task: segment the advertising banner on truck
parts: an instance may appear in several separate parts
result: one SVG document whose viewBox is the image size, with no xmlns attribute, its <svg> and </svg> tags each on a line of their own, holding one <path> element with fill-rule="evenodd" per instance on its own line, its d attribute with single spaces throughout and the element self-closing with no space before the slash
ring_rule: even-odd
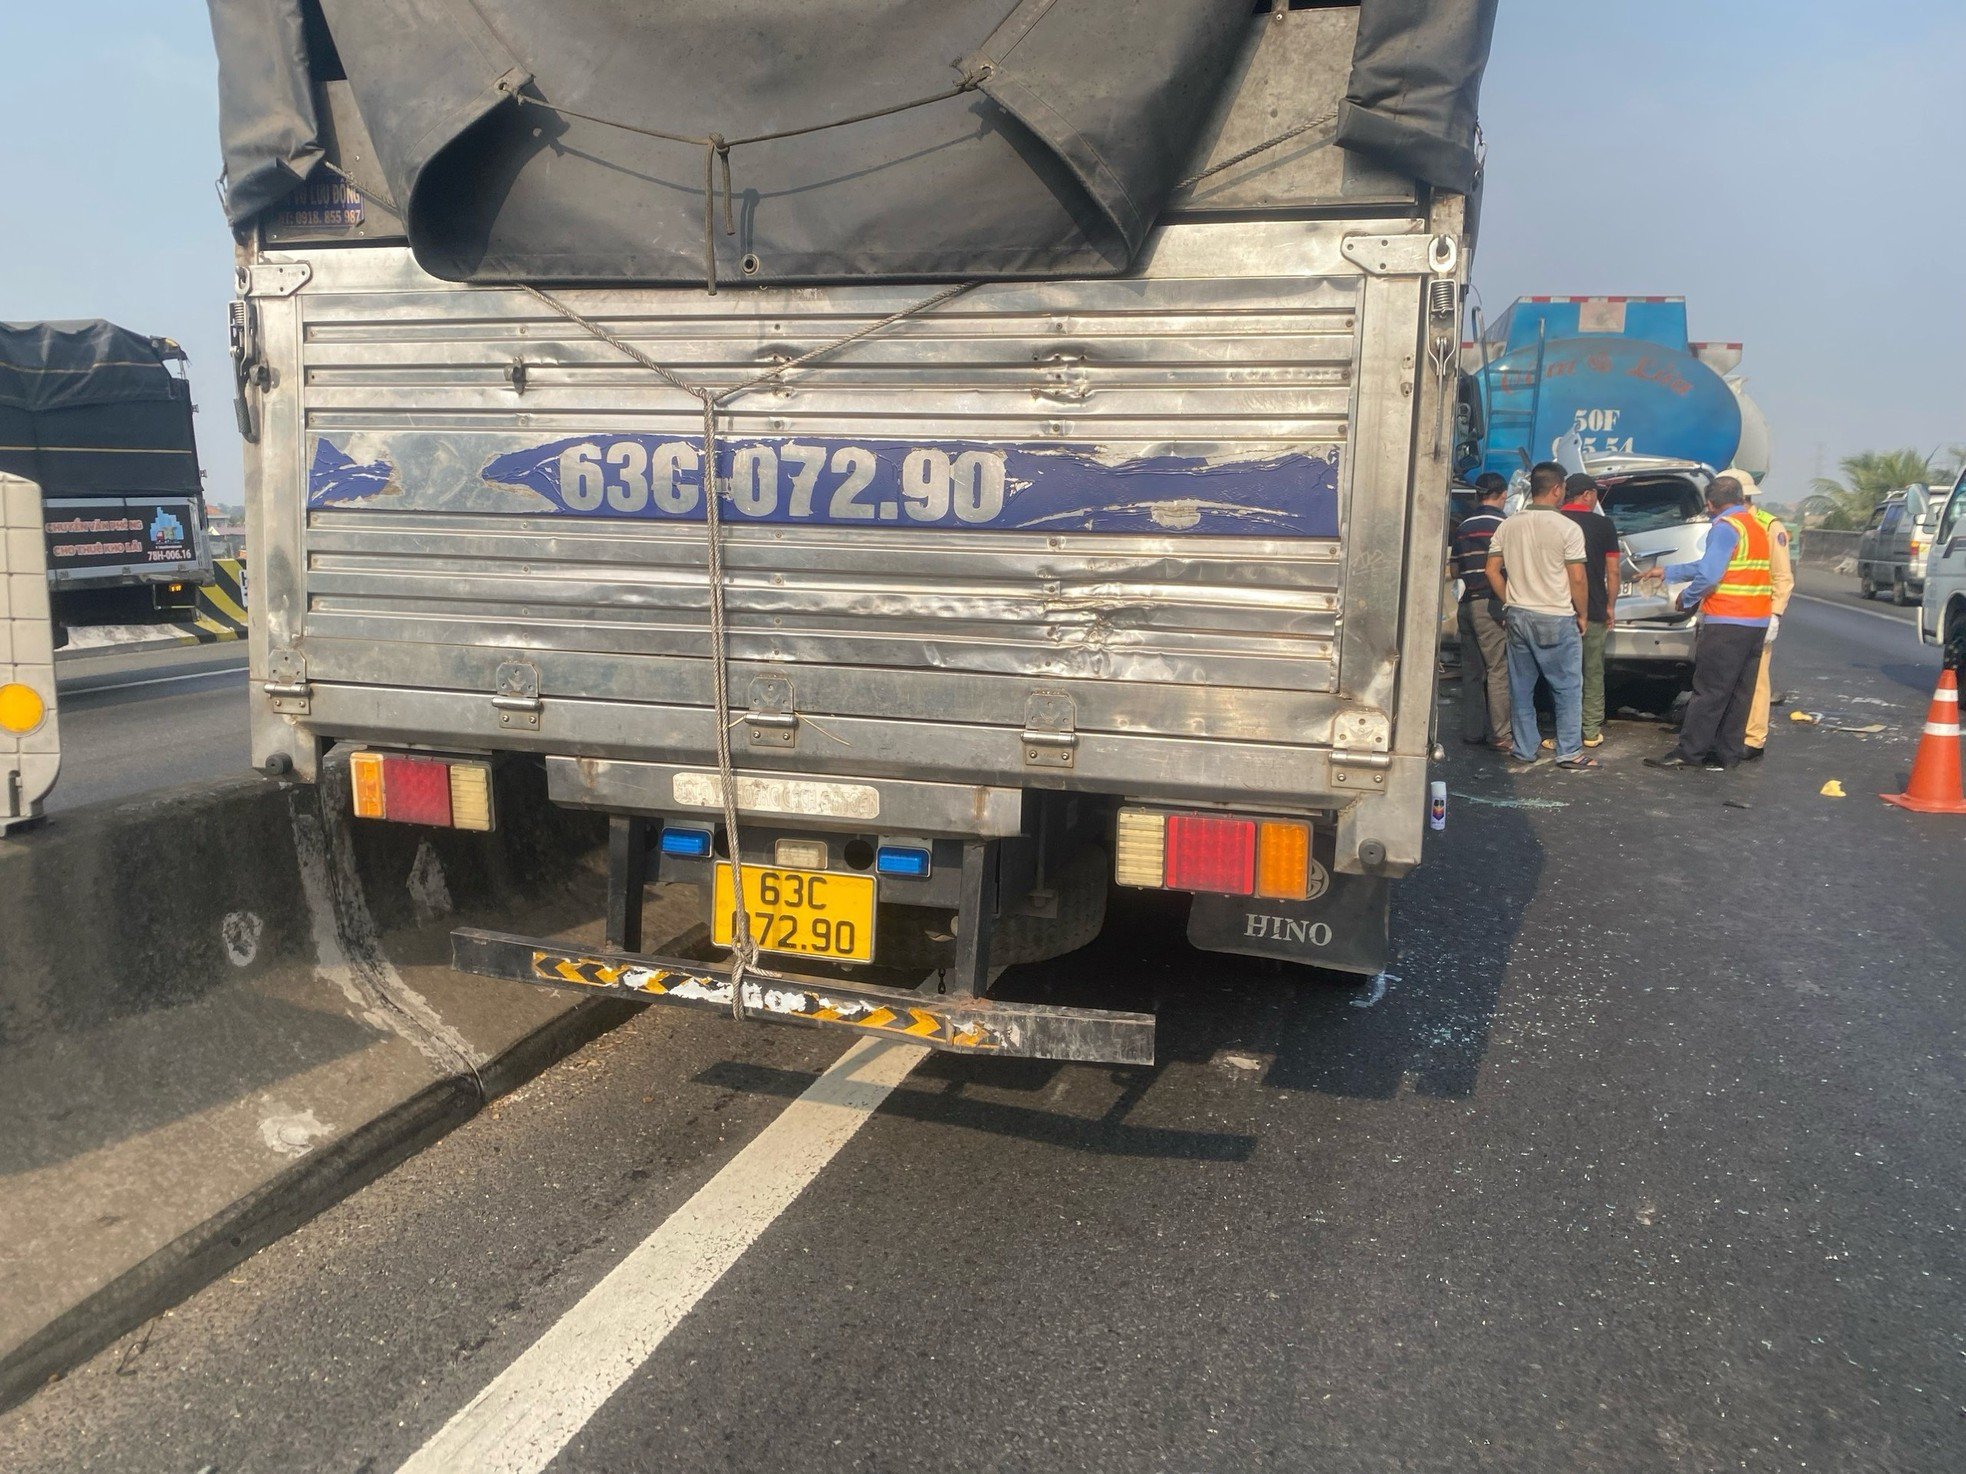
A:
<svg viewBox="0 0 1966 1474">
<path fill-rule="evenodd" d="M 191 498 L 51 499 L 43 504 L 43 524 L 50 572 L 55 583 L 100 579 L 105 575 L 171 577 L 185 576 L 200 565 L 198 506 Z"/>
</svg>

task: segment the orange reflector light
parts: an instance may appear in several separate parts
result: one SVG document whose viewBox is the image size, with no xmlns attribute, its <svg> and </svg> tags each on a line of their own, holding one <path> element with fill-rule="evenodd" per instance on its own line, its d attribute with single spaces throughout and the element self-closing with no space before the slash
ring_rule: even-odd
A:
<svg viewBox="0 0 1966 1474">
<path fill-rule="evenodd" d="M 383 760 L 381 754 L 372 752 L 358 752 L 351 757 L 350 765 L 353 793 L 353 810 L 356 817 L 375 819 L 386 818 L 383 778 Z"/>
<path fill-rule="evenodd" d="M 1260 823 L 1258 836 L 1255 893 L 1259 898 L 1302 899 L 1308 887 L 1310 848 L 1310 826 L 1300 822 L 1265 820 Z"/>
</svg>

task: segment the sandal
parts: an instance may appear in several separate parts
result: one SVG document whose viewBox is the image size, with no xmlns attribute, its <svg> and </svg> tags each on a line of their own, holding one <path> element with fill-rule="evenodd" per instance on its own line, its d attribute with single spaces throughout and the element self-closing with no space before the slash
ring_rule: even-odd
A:
<svg viewBox="0 0 1966 1474">
<path fill-rule="evenodd" d="M 1572 772 L 1587 771 L 1599 769 L 1602 765 L 1598 759 L 1588 756 L 1582 756 L 1572 759 L 1559 761 L 1555 765 L 1560 769 Z"/>
</svg>

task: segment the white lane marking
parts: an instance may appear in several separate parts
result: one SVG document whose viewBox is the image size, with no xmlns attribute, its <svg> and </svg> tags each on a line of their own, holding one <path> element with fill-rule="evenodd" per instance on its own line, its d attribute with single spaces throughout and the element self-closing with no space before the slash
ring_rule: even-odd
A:
<svg viewBox="0 0 1966 1474">
<path fill-rule="evenodd" d="M 544 1469 L 835 1155 L 929 1050 L 870 1038 L 855 1043 L 793 1103 L 402 1465 L 399 1474 L 533 1474 Z"/>
<path fill-rule="evenodd" d="M 233 675 L 246 675 L 247 666 L 235 666 L 106 685 L 67 686 L 57 685 L 61 694 L 76 697 L 171 683 Z"/>
<path fill-rule="evenodd" d="M 1907 615 L 1896 615 L 1873 609 L 1868 609 L 1829 598 L 1798 592 L 1791 594 L 1792 599 L 1797 599 L 1850 613 L 1890 622 L 1911 632 L 1916 642 L 1916 619 Z"/>
</svg>

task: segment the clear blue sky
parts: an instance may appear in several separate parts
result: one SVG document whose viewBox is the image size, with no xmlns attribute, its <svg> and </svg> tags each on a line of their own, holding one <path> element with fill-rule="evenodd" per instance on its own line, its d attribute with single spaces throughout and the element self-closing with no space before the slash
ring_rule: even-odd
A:
<svg viewBox="0 0 1966 1474">
<path fill-rule="evenodd" d="M 1523 293 L 1673 293 L 1687 296 L 1695 337 L 1746 342 L 1744 369 L 1773 424 L 1776 498 L 1795 497 L 1816 466 L 1857 450 L 1966 440 L 1966 5 L 1947 0 L 1505 0 L 1484 96 L 1490 178 L 1475 276 L 1491 313 Z M 0 39 L 12 125 L 0 168 L 0 318 L 104 317 L 182 341 L 193 356 L 202 447 L 214 500 L 240 500 L 224 333 L 232 254 L 212 186 L 218 170 L 214 68 L 204 6 L 196 0 L 3 0 Z"/>
</svg>

